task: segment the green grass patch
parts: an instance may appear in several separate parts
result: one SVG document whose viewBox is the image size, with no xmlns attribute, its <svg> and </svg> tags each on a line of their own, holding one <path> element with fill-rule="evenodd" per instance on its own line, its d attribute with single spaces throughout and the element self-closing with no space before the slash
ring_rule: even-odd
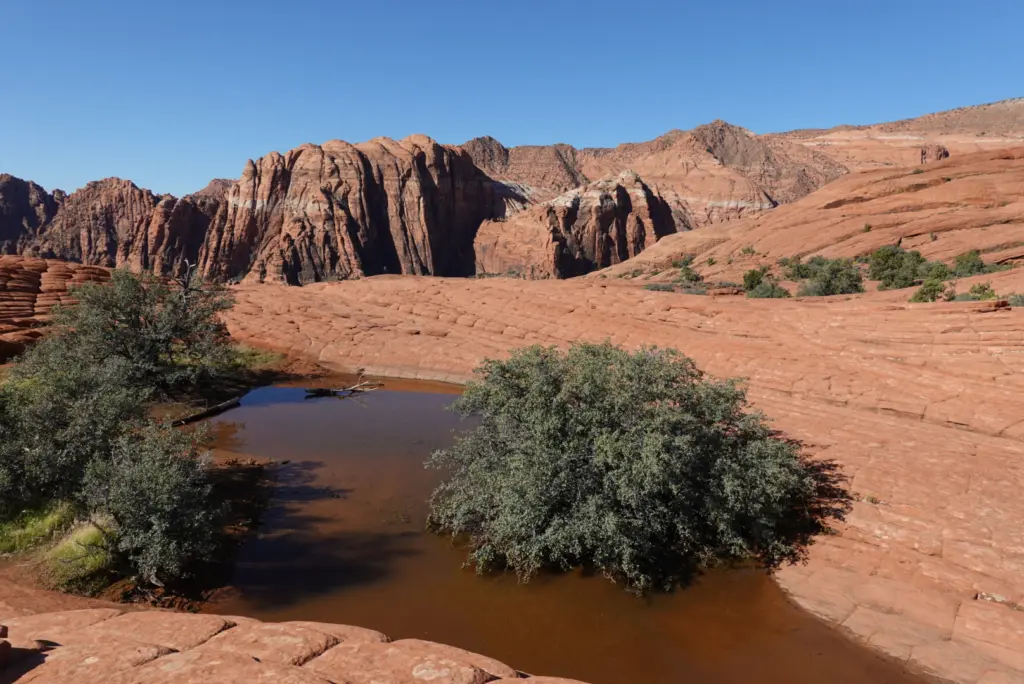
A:
<svg viewBox="0 0 1024 684">
<path fill-rule="evenodd" d="M 16 553 L 26 551 L 47 543 L 58 537 L 66 531 L 74 521 L 74 514 L 71 504 L 64 502 L 59 502 L 42 509 L 26 511 L 14 519 L 0 524 L 0 553 Z"/>
<path fill-rule="evenodd" d="M 267 367 L 280 362 L 285 358 L 285 355 L 277 352 L 254 348 L 243 345 L 238 345 L 234 346 L 235 362 L 236 366 L 240 368 L 255 370 Z"/>
<path fill-rule="evenodd" d="M 102 531 L 93 524 L 84 524 L 77 527 L 58 544 L 44 555 L 43 581 L 54 589 L 87 595 L 95 594 L 107 586 L 114 575 L 113 557 L 109 550 L 107 540 Z"/>
</svg>

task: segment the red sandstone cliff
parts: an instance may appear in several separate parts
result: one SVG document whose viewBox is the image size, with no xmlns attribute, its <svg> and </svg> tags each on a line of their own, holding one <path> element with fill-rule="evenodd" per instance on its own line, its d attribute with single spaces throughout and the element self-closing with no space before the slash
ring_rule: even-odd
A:
<svg viewBox="0 0 1024 684">
<path fill-rule="evenodd" d="M 692 219 L 683 212 L 673 210 L 662 196 L 648 186 L 634 172 L 626 172 L 579 188 L 575 188 L 549 201 L 513 216 L 505 221 L 486 221 L 480 227 L 475 240 L 476 268 L 478 274 L 502 274 L 512 272 L 530 277 L 570 277 L 622 262 L 635 256 L 665 235 L 692 228 Z"/>
</svg>

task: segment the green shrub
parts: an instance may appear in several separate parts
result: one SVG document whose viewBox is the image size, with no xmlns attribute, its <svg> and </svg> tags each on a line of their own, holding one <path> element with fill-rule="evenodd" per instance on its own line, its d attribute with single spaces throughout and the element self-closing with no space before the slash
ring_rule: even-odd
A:
<svg viewBox="0 0 1024 684">
<path fill-rule="evenodd" d="M 933 262 L 926 262 L 919 267 L 919 277 L 923 280 L 945 280 L 952 276 L 949 268 L 944 262 L 938 261 Z"/>
<path fill-rule="evenodd" d="M 51 337 L 31 348 L 10 371 L 7 382 L 0 386 L 0 404 L 6 417 L 1 450 L 6 452 L 0 460 L 0 519 L 7 519 L 22 509 L 44 507 L 50 501 L 72 500 L 86 467 L 90 460 L 108 455 L 113 441 L 124 431 L 126 423 L 143 417 L 149 393 L 143 389 L 129 386 L 131 373 L 127 361 L 115 357 L 93 363 L 83 352 L 87 350 L 66 344 L 66 339 Z"/>
<path fill-rule="evenodd" d="M 828 296 L 863 292 L 863 277 L 857 266 L 850 259 L 824 260 L 820 267 L 815 266 L 815 270 L 807 283 L 802 286 L 798 292 L 799 296 Z"/>
<path fill-rule="evenodd" d="M 1008 295 L 1007 298 L 1008 304 L 1012 307 L 1024 307 L 1024 294 L 1018 294 L 1014 293 Z"/>
<path fill-rule="evenodd" d="M 58 332 L 57 338 L 99 364 L 114 357 L 127 361 L 131 384 L 165 391 L 220 375 L 232 363 L 232 353 L 226 328 L 219 319 L 219 313 L 231 306 L 231 299 L 225 290 L 190 276 L 172 284 L 150 275 L 138 275 L 119 269 L 113 272 L 109 283 L 88 283 L 70 290 L 79 303 L 73 305 L 54 309 L 54 324 Z"/>
<path fill-rule="evenodd" d="M 986 266 L 978 250 L 973 250 L 955 257 L 953 271 L 955 276 L 959 278 L 981 274 L 986 272 Z"/>
<path fill-rule="evenodd" d="M 955 301 L 972 301 L 993 300 L 998 298 L 990 283 L 979 283 L 974 285 L 965 293 L 956 295 Z"/>
<path fill-rule="evenodd" d="M 671 262 L 672 267 L 677 269 L 685 267 L 692 265 L 695 258 L 694 255 L 684 255 L 684 256 Z"/>
<path fill-rule="evenodd" d="M 933 302 L 942 299 L 948 301 L 952 299 L 955 294 L 952 290 L 942 279 L 934 278 L 930 278 L 925 280 L 921 286 L 908 301 L 913 302 Z"/>
<path fill-rule="evenodd" d="M 788 279 L 793 280 L 804 280 L 817 276 L 830 261 L 824 257 L 820 256 L 811 257 L 807 262 L 802 262 L 800 256 L 789 258 L 784 258 L 779 260 L 779 264 L 783 269 L 783 276 Z"/>
<path fill-rule="evenodd" d="M 713 257 L 709 257 L 706 262 L 708 266 L 712 266 L 716 264 L 716 259 Z"/>
<path fill-rule="evenodd" d="M 750 245 L 748 245 L 741 249 L 741 255 L 747 256 L 751 256 L 757 253 L 755 249 Z"/>
<path fill-rule="evenodd" d="M 917 251 L 907 251 L 896 246 L 888 245 L 880 248 L 873 252 L 869 261 L 869 279 L 880 281 L 880 289 L 896 289 L 909 287 L 919 280 L 919 272 L 926 262 L 923 256 Z"/>
<path fill-rule="evenodd" d="M 674 292 L 674 286 L 668 283 L 648 283 L 643 286 L 643 289 L 651 291 L 664 292 Z"/>
<path fill-rule="evenodd" d="M 743 282 L 743 286 L 747 291 L 751 291 L 760 285 L 764 279 L 767 270 L 763 267 L 755 269 L 751 269 L 744 273 Z"/>
<path fill-rule="evenodd" d="M 924 169 L 917 168 L 910 172 L 914 175 L 916 175 L 924 173 Z"/>
<path fill-rule="evenodd" d="M 771 279 L 765 279 L 752 289 L 747 290 L 747 298 L 786 298 L 790 297 L 789 291 L 779 285 Z"/>
<path fill-rule="evenodd" d="M 199 451 L 195 435 L 155 424 L 140 426 L 116 440 L 109 458 L 91 461 L 83 481 L 82 497 L 94 523 L 98 519 L 111 520 L 111 528 L 104 531 L 109 540 L 109 551 L 146 581 L 158 585 L 167 580 L 182 577 L 190 563 L 207 556 L 213 552 L 217 513 L 211 508 L 205 458 Z"/>
<path fill-rule="evenodd" d="M 688 580 L 699 567 L 752 558 L 767 568 L 801 560 L 815 535 L 830 531 L 829 522 L 843 517 L 850 500 L 834 464 L 806 459 L 798 445 L 773 432 L 762 415 L 748 410 L 744 391 L 736 382 L 708 380 L 689 359 L 676 351 L 646 348 L 631 354 L 608 343 L 575 345 L 567 352 L 537 346 L 515 351 L 507 361 L 486 361 L 453 407 L 460 414 L 477 417 L 480 423 L 448 449 L 434 453 L 428 463 L 449 473 L 431 497 L 430 528 L 468 541 L 470 563 L 480 571 L 509 568 L 526 580 L 542 569 L 566 569 L 582 566 L 622 581 L 635 590 L 668 589 Z"/>
<path fill-rule="evenodd" d="M 675 282 L 686 287 L 693 286 L 702 282 L 703 282 L 703 277 L 692 268 L 689 263 L 686 263 L 679 268 L 679 272 L 675 280 Z"/>
</svg>

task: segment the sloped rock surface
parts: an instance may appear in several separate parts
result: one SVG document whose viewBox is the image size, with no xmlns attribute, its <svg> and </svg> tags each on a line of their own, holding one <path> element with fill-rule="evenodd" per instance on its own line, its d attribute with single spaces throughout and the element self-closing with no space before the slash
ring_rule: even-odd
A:
<svg viewBox="0 0 1024 684">
<path fill-rule="evenodd" d="M 864 256 L 885 245 L 899 244 L 905 249 L 919 250 L 926 259 L 950 262 L 958 255 L 977 248 L 987 263 L 1010 263 L 1024 260 L 1024 147 L 957 156 L 922 167 L 908 167 L 851 174 L 794 203 L 760 216 L 684 234 L 668 236 L 630 261 L 588 277 L 614 278 L 639 269 L 646 274 L 672 274 L 671 263 L 686 254 L 693 255 L 702 275 L 709 281 L 740 281 L 745 270 L 762 265 L 772 266 L 782 257 L 823 255 L 830 258 Z M 904 301 L 910 296 L 904 289 L 887 294 Z"/>
<path fill-rule="evenodd" d="M 635 173 L 626 172 L 568 192 L 554 199 L 502 221 L 485 221 L 479 228 L 474 242 L 476 273 L 481 274 L 498 274 L 515 273 L 530 277 L 571 277 L 630 259 L 665 235 L 690 228 L 690 217 L 672 209 L 662 197 L 644 183 Z"/>
<path fill-rule="evenodd" d="M 46 638 L 45 644 L 37 650 L 15 649 L 4 639 L 0 648 L 0 681 L 22 684 L 243 684 L 258 682 L 281 684 L 420 684 L 425 681 L 440 684 L 480 684 L 502 678 L 517 679 L 518 672 L 497 660 L 450 646 L 419 640 L 405 640 L 388 643 L 386 637 L 362 628 L 322 623 L 265 623 L 251 619 L 224 620 L 215 616 L 140 610 L 124 614 L 117 607 L 36 614 L 8 620 L 6 636 L 14 643 L 25 643 L 32 638 Z M 60 597 L 66 605 L 84 601 L 73 597 Z M 21 589 L 37 593 L 44 604 L 46 592 Z M 0 584 L 0 599 L 10 589 Z"/>
<path fill-rule="evenodd" d="M 959 108 L 898 121 L 866 126 L 840 126 L 825 130 L 799 130 L 766 137 L 780 137 L 827 155 L 853 171 L 905 166 L 933 161 L 937 158 L 928 151 L 942 147 L 951 157 L 1024 145 L 1024 97 L 992 103 Z"/>
</svg>

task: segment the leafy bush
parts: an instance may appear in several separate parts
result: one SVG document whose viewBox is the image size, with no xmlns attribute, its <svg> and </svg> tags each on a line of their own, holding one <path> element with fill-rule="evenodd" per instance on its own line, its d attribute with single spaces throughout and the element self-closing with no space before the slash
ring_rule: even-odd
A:
<svg viewBox="0 0 1024 684">
<path fill-rule="evenodd" d="M 75 291 L 80 303 L 56 311 L 57 330 L 20 356 L 0 387 L 0 538 L 8 529 L 10 539 L 32 537 L 34 529 L 24 511 L 44 511 L 51 507 L 71 506 L 73 519 L 89 522 L 74 533 L 89 538 L 102 533 L 102 550 L 77 538 L 60 544 L 49 559 L 55 584 L 82 589 L 114 564 L 152 583 L 181 576 L 190 562 L 206 554 L 219 523 L 212 511 L 203 463 L 197 456 L 198 435 L 146 422 L 150 401 L 157 393 L 226 370 L 247 359 L 234 353 L 216 314 L 231 303 L 217 290 L 206 290 L 188 277 L 173 287 L 148 277 L 116 271 L 110 284 L 91 284 Z M 85 556 L 75 551 L 88 547 Z"/>
<path fill-rule="evenodd" d="M 639 590 L 668 589 L 689 579 L 699 567 L 751 557 L 768 568 L 801 560 L 815 535 L 828 532 L 830 520 L 842 519 L 850 500 L 833 463 L 808 460 L 797 444 L 773 432 L 761 414 L 749 411 L 744 391 L 736 382 L 709 380 L 678 351 L 646 348 L 631 354 L 608 343 L 575 345 L 567 352 L 537 346 L 515 351 L 507 361 L 486 361 L 453 407 L 457 412 L 479 418 L 478 426 L 457 439 L 452 448 L 434 453 L 428 463 L 450 473 L 431 498 L 430 528 L 468 540 L 471 562 L 479 572 L 510 567 L 524 581 L 543 569 L 591 568 Z"/>
<path fill-rule="evenodd" d="M 679 264 L 679 272 L 675 280 L 675 282 L 686 287 L 691 287 L 703 282 L 703 277 L 692 268 L 693 256 L 686 256 Z"/>
<path fill-rule="evenodd" d="M 750 244 L 741 249 L 741 255 L 747 256 L 751 256 L 756 254 L 756 250 Z"/>
<path fill-rule="evenodd" d="M 863 292 L 863 277 L 860 271 L 852 261 L 847 259 L 824 260 L 820 266 L 816 265 L 808 283 L 802 286 L 798 292 L 799 296 L 825 296 Z"/>
<path fill-rule="evenodd" d="M 1008 304 L 1012 307 L 1024 307 L 1024 294 L 1018 294 L 1014 293 L 1007 296 Z"/>
<path fill-rule="evenodd" d="M 806 262 L 802 262 L 800 256 L 789 258 L 781 258 L 778 263 L 783 269 L 783 276 L 788 279 L 793 280 L 803 280 L 811 278 L 818 274 L 825 265 L 829 263 L 829 260 L 821 256 L 814 256 Z"/>
<path fill-rule="evenodd" d="M 769 279 L 765 279 L 752 289 L 747 291 L 747 298 L 786 298 L 790 297 L 789 291 L 779 285 L 773 280 Z"/>
<path fill-rule="evenodd" d="M 127 362 L 132 385 L 169 390 L 220 374 L 232 361 L 228 334 L 218 315 L 232 305 L 226 290 L 209 285 L 190 275 L 171 285 L 151 275 L 139 275 L 118 269 L 113 272 L 109 283 L 88 283 L 70 290 L 79 303 L 54 309 L 54 323 L 58 331 L 57 338 L 74 347 L 83 355 L 99 363 L 117 357 Z"/>
<path fill-rule="evenodd" d="M 210 486 L 206 474 L 205 457 L 200 455 L 194 435 L 154 424 L 147 424 L 121 436 L 113 446 L 110 458 L 94 460 L 90 463 L 84 478 L 82 496 L 95 524 L 105 532 L 111 553 L 121 558 L 145 581 L 159 585 L 165 580 L 181 577 L 190 561 L 202 558 L 213 551 L 216 514 L 209 501 Z M 96 518 L 112 520 L 112 529 L 104 529 Z"/>
<path fill-rule="evenodd" d="M 952 276 L 949 268 L 944 262 L 938 261 L 933 262 L 926 262 L 919 267 L 919 275 L 922 280 L 945 280 Z"/>
<path fill-rule="evenodd" d="M 713 257 L 709 257 L 706 262 L 708 266 L 712 266 L 716 264 L 717 263 L 715 258 Z"/>
<path fill-rule="evenodd" d="M 0 389 L 0 403 L 6 416 L 6 434 L 2 436 L 7 451 L 0 460 L 0 518 L 8 517 L 23 509 L 44 506 L 47 502 L 72 499 L 89 461 L 108 455 L 113 440 L 123 432 L 126 423 L 142 417 L 149 394 L 146 390 L 129 386 L 130 371 L 126 360 L 114 358 L 93 362 L 84 353 L 84 349 L 67 345 L 65 339 L 49 338 L 32 347 L 11 370 L 7 381 Z"/>
<path fill-rule="evenodd" d="M 990 283 L 979 283 L 974 285 L 965 293 L 959 294 L 955 296 L 955 301 L 972 301 L 993 300 L 997 298 L 997 294 L 993 289 Z"/>
<path fill-rule="evenodd" d="M 930 278 L 925 280 L 921 286 L 908 301 L 913 302 L 933 302 L 941 299 L 949 301 L 955 296 L 955 292 L 940 279 Z"/>
<path fill-rule="evenodd" d="M 910 287 L 918 281 L 920 269 L 926 264 L 924 257 L 917 251 L 907 251 L 896 246 L 888 245 L 880 248 L 873 252 L 869 261 L 869 279 L 880 281 L 880 289 L 896 289 Z"/>
<path fill-rule="evenodd" d="M 754 269 L 750 269 L 744 273 L 743 282 L 743 288 L 750 292 L 761 284 L 767 271 L 765 267 Z"/>
<path fill-rule="evenodd" d="M 664 292 L 674 292 L 674 286 L 668 283 L 648 283 L 643 286 L 643 289 L 651 291 Z"/>
</svg>

